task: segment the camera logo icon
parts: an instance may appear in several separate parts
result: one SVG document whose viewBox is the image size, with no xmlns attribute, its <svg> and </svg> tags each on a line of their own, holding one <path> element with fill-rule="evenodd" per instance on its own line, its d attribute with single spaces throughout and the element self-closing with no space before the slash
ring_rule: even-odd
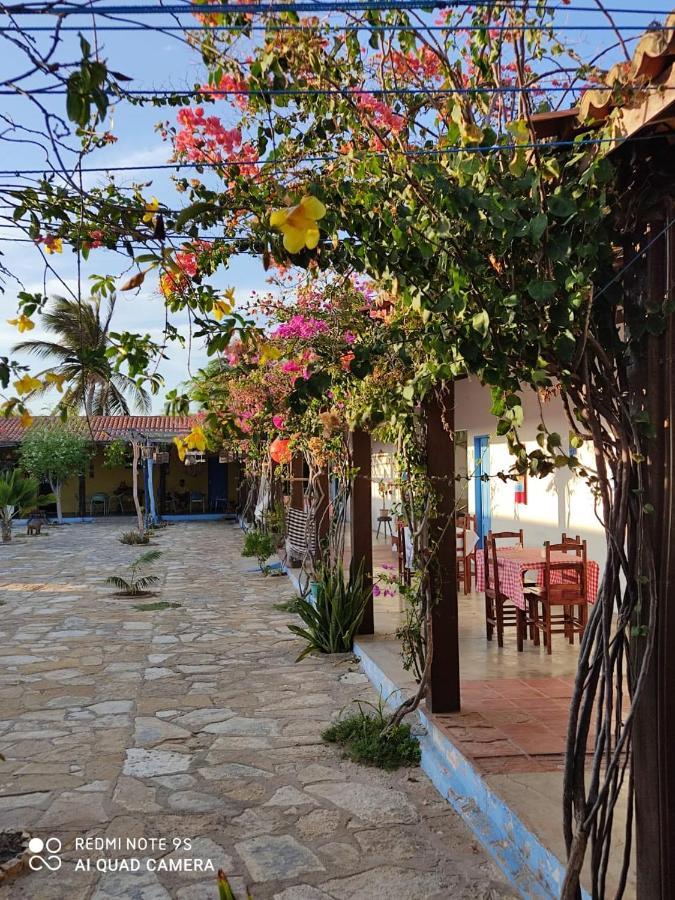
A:
<svg viewBox="0 0 675 900">
<path fill-rule="evenodd" d="M 58 838 L 52 837 L 43 840 L 38 837 L 34 837 L 29 840 L 28 849 L 32 855 L 29 861 L 30 870 L 37 871 L 44 869 L 54 872 L 59 870 L 62 865 L 62 861 L 59 855 L 62 848 L 62 843 Z"/>
</svg>

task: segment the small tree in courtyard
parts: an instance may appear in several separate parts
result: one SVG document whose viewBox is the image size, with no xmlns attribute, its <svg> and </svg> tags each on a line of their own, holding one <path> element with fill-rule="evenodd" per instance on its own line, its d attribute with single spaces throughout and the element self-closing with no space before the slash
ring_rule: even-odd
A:
<svg viewBox="0 0 675 900">
<path fill-rule="evenodd" d="M 13 470 L 0 473 L 0 521 L 3 543 L 11 542 L 12 535 L 12 520 L 23 512 L 31 509 L 40 503 L 49 502 L 53 499 L 49 496 L 38 498 L 39 483 L 35 478 L 22 476 L 17 469 Z"/>
<path fill-rule="evenodd" d="M 82 435 L 63 425 L 55 424 L 31 429 L 22 441 L 19 452 L 21 464 L 28 473 L 38 479 L 47 479 L 55 498 L 57 511 L 57 519 L 60 524 L 63 520 L 62 507 L 62 488 L 65 481 L 72 476 L 81 474 L 88 463 L 92 453 L 89 441 Z"/>
</svg>

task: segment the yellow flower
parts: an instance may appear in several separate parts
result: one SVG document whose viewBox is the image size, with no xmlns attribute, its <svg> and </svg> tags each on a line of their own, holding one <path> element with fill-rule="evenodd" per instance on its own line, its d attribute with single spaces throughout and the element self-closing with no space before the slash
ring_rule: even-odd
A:
<svg viewBox="0 0 675 900">
<path fill-rule="evenodd" d="M 46 378 L 45 377 L 46 382 L 55 385 L 59 393 L 63 393 L 63 385 L 66 380 L 67 376 L 62 374 L 54 373 L 47 373 Z"/>
<path fill-rule="evenodd" d="M 146 212 L 143 216 L 143 221 L 147 223 L 152 223 L 155 215 L 159 207 L 159 202 L 157 198 L 153 196 L 151 200 L 145 207 Z"/>
<path fill-rule="evenodd" d="M 309 195 L 302 198 L 297 205 L 285 209 L 275 210 L 270 214 L 270 222 L 271 226 L 279 229 L 283 234 L 283 244 L 288 253 L 297 253 L 305 247 L 312 249 L 316 247 L 319 241 L 320 234 L 317 222 L 326 215 L 326 207 L 315 197 Z"/>
<path fill-rule="evenodd" d="M 35 327 L 35 323 L 30 318 L 24 314 L 20 314 L 16 319 L 7 320 L 10 325 L 16 326 L 20 333 L 31 330 Z"/>
<path fill-rule="evenodd" d="M 16 390 L 20 395 L 29 393 L 39 389 L 43 386 L 41 381 L 27 374 L 20 379 L 14 382 L 14 386 Z"/>
<path fill-rule="evenodd" d="M 44 240 L 45 249 L 48 254 L 58 253 L 62 253 L 63 247 L 62 238 L 53 236 L 49 236 Z"/>
<path fill-rule="evenodd" d="M 180 437 L 175 437 L 174 442 L 176 445 L 178 454 L 180 461 L 184 461 L 186 455 L 187 449 L 187 444 L 186 440 Z"/>
<path fill-rule="evenodd" d="M 20 421 L 23 427 L 26 428 L 30 427 L 33 421 L 33 418 L 30 413 L 26 410 L 20 415 Z"/>
<path fill-rule="evenodd" d="M 185 440 L 188 449 L 193 450 L 197 450 L 203 452 L 206 448 L 206 438 L 203 430 L 201 426 L 195 425 L 192 430 Z"/>
<path fill-rule="evenodd" d="M 230 288 L 224 292 L 223 299 L 213 301 L 213 305 L 212 312 L 217 321 L 220 321 L 224 315 L 231 313 L 234 307 L 234 289 Z"/>
<path fill-rule="evenodd" d="M 263 342 L 257 346 L 259 363 L 264 363 L 268 361 L 278 359 L 283 355 L 283 351 L 278 347 L 273 346 L 272 344 Z"/>
</svg>

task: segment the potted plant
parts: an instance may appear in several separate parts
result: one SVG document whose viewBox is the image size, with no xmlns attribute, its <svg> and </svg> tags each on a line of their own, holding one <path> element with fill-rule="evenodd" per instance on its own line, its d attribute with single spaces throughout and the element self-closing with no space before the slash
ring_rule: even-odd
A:
<svg viewBox="0 0 675 900">
<path fill-rule="evenodd" d="M 391 496 L 392 492 L 391 484 L 385 480 L 381 480 L 378 485 L 378 489 L 381 499 L 382 505 L 379 512 L 380 517 L 388 517 L 390 514 L 390 510 L 387 506 L 387 498 Z"/>
</svg>

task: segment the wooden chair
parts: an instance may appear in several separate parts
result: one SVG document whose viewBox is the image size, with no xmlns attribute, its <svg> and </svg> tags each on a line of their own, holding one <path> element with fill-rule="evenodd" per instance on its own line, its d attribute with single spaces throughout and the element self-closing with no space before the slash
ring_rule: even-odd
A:
<svg viewBox="0 0 675 900">
<path fill-rule="evenodd" d="M 586 541 L 575 541 L 568 539 L 558 544 L 552 544 L 547 541 L 544 545 L 546 554 L 543 587 L 528 589 L 527 596 L 533 603 L 535 630 L 543 633 L 548 655 L 552 654 L 552 635 L 561 633 L 566 636 L 570 644 L 574 644 L 574 634 L 582 635 L 586 625 L 588 616 L 587 579 L 587 556 Z M 570 559 L 560 560 L 552 560 L 551 555 L 557 552 L 563 552 Z"/>
<path fill-rule="evenodd" d="M 503 647 L 504 627 L 516 627 L 517 651 L 522 652 L 529 624 L 535 645 L 539 643 L 538 634 L 533 623 L 524 611 L 512 604 L 500 589 L 497 553 L 497 541 L 503 539 L 519 538 L 521 547 L 523 532 L 489 532 L 484 544 L 485 602 L 486 628 L 487 641 L 491 641 L 495 629 L 497 633 L 497 642 L 499 647 Z"/>
<path fill-rule="evenodd" d="M 475 548 L 467 553 L 466 531 L 476 531 L 476 515 L 465 513 L 459 513 L 456 518 L 457 536 L 457 586 L 463 585 L 463 592 L 466 596 L 472 590 L 472 578 L 475 573 Z"/>
<path fill-rule="evenodd" d="M 464 513 L 459 513 L 456 518 L 457 523 L 457 527 L 465 528 L 468 530 L 476 531 L 476 517 L 474 514 Z"/>
<path fill-rule="evenodd" d="M 472 554 L 467 554 L 467 546 L 466 542 L 467 528 L 462 526 L 457 526 L 456 553 L 456 564 L 457 586 L 458 592 L 462 584 L 464 596 L 471 591 L 471 558 Z"/>
</svg>

